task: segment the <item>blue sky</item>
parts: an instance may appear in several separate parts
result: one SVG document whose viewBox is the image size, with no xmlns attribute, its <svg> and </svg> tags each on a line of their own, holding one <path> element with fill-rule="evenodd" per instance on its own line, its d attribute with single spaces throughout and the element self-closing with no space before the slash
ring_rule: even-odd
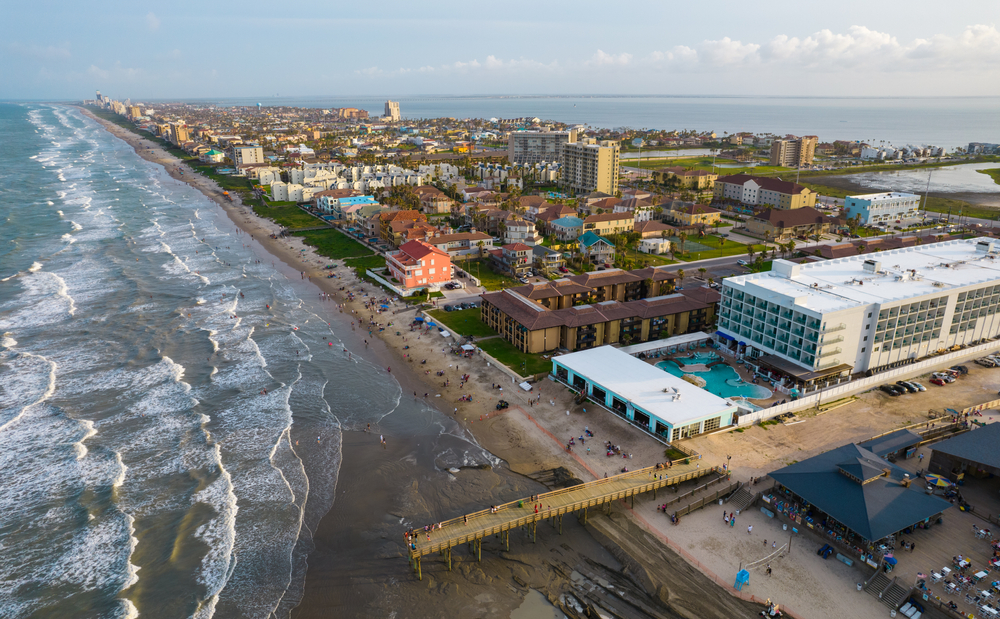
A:
<svg viewBox="0 0 1000 619">
<path fill-rule="evenodd" d="M 80 99 L 92 96 L 95 89 L 118 98 L 256 97 L 279 92 L 284 96 L 463 94 L 735 94 L 836 96 L 1000 95 L 1000 5 L 994 0 L 882 2 L 843 0 L 834 3 L 794 2 L 579 2 L 551 4 L 532 2 L 421 2 L 386 0 L 366 4 L 301 1 L 296 3 L 178 1 L 150 4 L 89 0 L 83 3 L 42 1 L 9 3 L 4 12 L 5 36 L 0 45 L 0 99 Z"/>
</svg>

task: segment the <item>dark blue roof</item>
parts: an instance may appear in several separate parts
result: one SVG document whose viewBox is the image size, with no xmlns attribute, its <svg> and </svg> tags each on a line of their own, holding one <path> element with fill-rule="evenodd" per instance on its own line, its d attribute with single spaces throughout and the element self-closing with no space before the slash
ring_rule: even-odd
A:
<svg viewBox="0 0 1000 619">
<path fill-rule="evenodd" d="M 939 452 L 993 468 L 1000 468 L 1000 450 L 997 446 L 1000 442 L 1000 423 L 990 423 L 985 426 L 959 435 L 932 446 L 933 451 Z"/>
<path fill-rule="evenodd" d="M 907 429 L 902 429 L 858 444 L 874 453 L 878 456 L 883 457 L 889 454 L 917 444 L 923 440 L 921 436 Z"/>
<path fill-rule="evenodd" d="M 938 497 L 926 494 L 920 480 L 906 488 L 901 482 L 907 472 L 859 445 L 849 444 L 771 473 L 772 478 L 868 541 L 876 541 L 948 509 L 952 505 Z M 883 475 L 883 470 L 889 470 L 888 476 Z"/>
</svg>

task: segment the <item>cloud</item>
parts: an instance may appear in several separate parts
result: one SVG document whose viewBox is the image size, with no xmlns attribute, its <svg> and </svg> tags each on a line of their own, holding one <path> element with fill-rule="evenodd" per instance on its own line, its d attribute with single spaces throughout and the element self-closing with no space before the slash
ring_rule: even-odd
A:
<svg viewBox="0 0 1000 619">
<path fill-rule="evenodd" d="M 735 41 L 727 37 L 720 40 L 706 40 L 697 47 L 697 57 L 700 62 L 717 66 L 722 66 L 742 64 L 758 60 L 757 53 L 761 46 L 757 44 L 750 43 L 744 44 L 740 41 Z"/>
<path fill-rule="evenodd" d="M 149 30 L 154 32 L 158 30 L 160 26 L 160 20 L 153 12 L 149 12 L 146 16 L 146 20 L 147 26 Z"/>
<path fill-rule="evenodd" d="M 599 48 L 586 64 L 592 66 L 622 66 L 627 65 L 631 62 L 633 55 L 629 53 L 613 54 L 608 54 Z"/>
<path fill-rule="evenodd" d="M 107 69 L 96 66 L 98 65 L 91 64 L 85 72 L 88 76 L 105 81 L 117 82 L 128 81 L 134 81 L 142 75 L 141 69 L 126 67 L 122 66 L 120 62 L 116 62 L 115 65 Z"/>
<path fill-rule="evenodd" d="M 7 44 L 6 48 L 11 54 L 36 60 L 66 60 L 70 59 L 72 55 L 66 45 L 60 47 L 51 45 L 43 46 L 32 44 L 26 45 L 15 41 Z"/>
</svg>

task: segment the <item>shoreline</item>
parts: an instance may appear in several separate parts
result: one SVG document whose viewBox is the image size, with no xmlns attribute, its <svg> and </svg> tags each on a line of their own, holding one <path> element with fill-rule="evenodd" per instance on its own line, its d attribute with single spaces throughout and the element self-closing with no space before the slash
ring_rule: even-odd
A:
<svg viewBox="0 0 1000 619">
<path fill-rule="evenodd" d="M 392 496 L 388 488 L 381 488 L 368 506 L 403 520 L 438 520 L 442 511 L 466 513 L 474 506 L 481 507 L 517 489 L 516 498 L 536 491 L 528 474 L 564 466 L 579 480 L 597 479 L 603 471 L 617 472 L 619 464 L 602 456 L 586 462 L 575 454 L 568 454 L 552 433 L 572 435 L 575 424 L 602 422 L 600 410 L 590 412 L 573 402 L 570 392 L 541 380 L 535 387 L 547 402 L 532 410 L 528 395 L 509 382 L 508 376 L 479 357 L 468 359 L 454 356 L 436 332 L 410 331 L 411 307 L 391 302 L 388 312 L 373 315 L 365 305 L 362 290 L 381 298 L 394 295 L 359 279 L 341 261 L 320 257 L 298 237 L 270 238 L 281 230 L 277 224 L 246 211 L 237 195 L 230 203 L 215 182 L 188 168 L 181 176 L 179 160 L 156 143 L 78 107 L 81 112 L 133 147 L 140 158 L 162 165 L 170 177 L 194 187 L 219 206 L 233 225 L 251 236 L 263 252 L 277 259 L 273 264 L 291 280 L 293 270 L 337 303 L 326 311 L 351 314 L 351 334 L 346 332 L 348 316 L 344 316 L 344 343 L 387 370 L 402 387 L 401 399 L 410 396 L 458 423 L 485 451 L 502 460 L 503 465 L 491 471 L 463 470 L 452 474 L 447 463 L 434 462 L 437 478 L 392 479 L 400 496 Z M 378 523 L 382 541 L 370 540 L 362 546 L 351 546 L 345 538 L 345 523 L 356 521 L 358 505 L 339 497 L 345 492 L 364 492 L 367 479 L 356 478 L 347 465 L 368 458 L 366 465 L 377 467 L 406 460 L 409 437 L 387 435 L 394 445 L 373 459 L 362 428 L 342 426 L 342 459 L 337 496 L 331 508 L 319 518 L 314 530 L 300 539 L 307 553 L 301 601 L 291 610 L 291 617 L 322 616 L 334 608 L 360 617 L 405 607 L 428 609 L 415 616 L 433 616 L 447 608 L 460 615 L 467 605 L 475 605 L 486 589 L 494 611 L 516 608 L 524 596 L 507 583 L 512 563 L 535 563 L 559 543 L 557 537 L 538 547 L 526 546 L 513 555 L 491 557 L 488 568 L 468 573 L 472 566 L 451 573 L 426 574 L 423 583 L 412 578 L 401 549 L 392 539 L 402 528 L 402 523 Z M 568 582 L 542 560 L 529 582 L 554 602 Z M 359 579 L 337 561 L 345 554 L 357 553 L 363 551 L 356 561 L 391 558 L 395 563 Z M 590 549 L 580 557 L 594 558 L 608 551 L 591 536 L 590 528 L 574 526 L 573 543 Z M 449 480 L 461 479 L 462 492 L 437 505 L 424 504 L 423 491 L 446 496 Z M 709 578 L 691 573 L 693 592 L 714 597 L 720 592 Z M 633 439 L 630 426 L 606 428 L 603 436 L 622 444 Z M 365 334 L 362 319 L 393 325 Z M 499 398 L 510 401 L 511 409 L 498 414 L 494 406 Z M 637 460 L 653 458 L 657 448 L 636 451 Z M 691 566 L 679 555 L 674 556 L 678 566 Z M 545 428 L 532 418 L 536 413 L 545 420 Z M 472 402 L 458 401 L 462 395 L 472 395 Z M 469 381 L 461 386 L 461 375 L 471 374 Z M 347 292 L 358 292 L 354 301 L 347 298 Z M 603 421 L 613 426 L 619 422 L 609 417 Z M 337 265 L 332 271 L 321 268 L 330 263 Z M 414 359 L 428 362 L 422 369 Z M 503 383 L 506 392 L 494 389 Z M 395 582 L 387 591 L 385 581 Z"/>
</svg>

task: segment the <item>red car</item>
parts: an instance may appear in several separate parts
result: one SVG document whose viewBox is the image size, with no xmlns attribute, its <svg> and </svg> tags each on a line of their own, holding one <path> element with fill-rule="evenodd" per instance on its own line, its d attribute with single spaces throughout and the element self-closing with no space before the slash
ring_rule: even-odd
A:
<svg viewBox="0 0 1000 619">
<path fill-rule="evenodd" d="M 930 380 L 931 383 L 935 385 L 942 386 L 947 385 L 946 381 L 945 381 L 940 378 L 935 377 Z"/>
</svg>

